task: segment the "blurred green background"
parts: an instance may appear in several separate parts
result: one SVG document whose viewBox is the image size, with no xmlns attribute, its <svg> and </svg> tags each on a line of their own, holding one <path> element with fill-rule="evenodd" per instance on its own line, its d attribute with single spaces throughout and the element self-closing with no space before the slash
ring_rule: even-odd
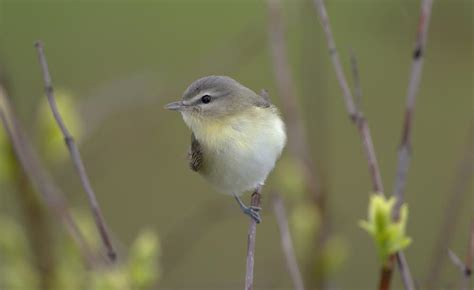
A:
<svg viewBox="0 0 474 290">
<path fill-rule="evenodd" d="M 37 135 L 37 110 L 44 98 L 40 71 L 33 43 L 38 39 L 43 39 L 55 87 L 73 96 L 83 124 L 80 146 L 89 174 L 118 248 L 125 253 L 143 226 L 158 232 L 161 243 L 161 273 L 156 289 L 242 289 L 244 276 L 248 220 L 240 213 L 232 198 L 216 193 L 199 176 L 188 169 L 185 157 L 191 135 L 179 115 L 163 110 L 163 105 L 179 98 L 186 87 L 196 78 L 210 74 L 229 75 L 256 91 L 266 87 L 275 103 L 279 104 L 272 67 L 267 34 L 267 9 L 263 1 L 17 1 L 0 0 L 0 70 L 8 82 L 11 96 L 22 120 L 32 137 Z M 408 233 L 415 242 L 405 251 L 413 273 L 418 283 L 424 283 L 449 196 L 453 189 L 458 165 L 464 154 L 469 129 L 472 125 L 474 109 L 473 96 L 474 47 L 473 0 L 435 0 L 421 88 L 417 101 L 413 137 L 413 156 L 406 195 L 410 210 Z M 372 241 L 357 225 L 358 220 L 366 217 L 370 180 L 359 137 L 346 115 L 340 90 L 327 53 L 326 45 L 312 0 L 287 0 L 283 8 L 288 50 L 313 154 L 329 199 L 332 232 L 339 240 L 337 251 L 343 259 L 330 274 L 330 284 L 337 289 L 372 289 L 378 278 L 379 264 Z M 327 6 L 336 40 L 346 71 L 350 73 L 348 53 L 350 47 L 356 52 L 360 66 L 364 111 L 369 121 L 387 192 L 391 191 L 395 174 L 396 158 L 419 10 L 419 0 L 362 0 L 358 1 L 328 0 Z M 292 289 L 280 245 L 278 230 L 267 196 L 264 196 L 263 222 L 258 228 L 255 277 L 255 289 Z M 50 163 L 51 171 L 74 206 L 87 209 L 86 199 L 68 158 L 62 162 Z M 461 207 L 451 248 L 462 256 L 466 250 L 469 223 L 474 207 L 472 182 Z M 12 188 L 0 184 L 0 212 L 15 217 L 20 216 Z M 458 278 L 458 271 L 448 261 L 438 287 L 450 287 Z M 287 195 L 288 212 L 294 216 L 296 198 Z M 401 289 L 399 278 L 395 275 L 393 289 Z M 267 189 L 276 183 L 271 179 Z"/>
</svg>

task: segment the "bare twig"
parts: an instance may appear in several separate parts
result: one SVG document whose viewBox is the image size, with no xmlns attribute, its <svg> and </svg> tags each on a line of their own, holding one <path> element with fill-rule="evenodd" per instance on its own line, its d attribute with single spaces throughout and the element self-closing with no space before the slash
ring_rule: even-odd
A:
<svg viewBox="0 0 474 290">
<path fill-rule="evenodd" d="M 347 112 L 348 112 L 350 118 L 355 121 L 357 114 L 357 110 L 355 106 L 351 91 L 347 81 L 345 77 L 340 59 L 338 53 L 330 25 L 328 16 L 326 8 L 323 0 L 314 0 L 314 2 L 318 12 L 320 21 L 326 37 L 328 47 L 331 60 L 333 64 L 338 81 L 342 90 Z"/>
<path fill-rule="evenodd" d="M 347 112 L 353 123 L 357 126 L 363 145 L 368 164 L 372 182 L 373 191 L 383 194 L 384 190 L 381 176 L 368 124 L 366 120 L 354 103 L 354 99 L 343 71 L 342 65 L 336 47 L 329 21 L 328 15 L 323 0 L 314 0 L 314 2 L 318 12 L 321 24 L 324 30 L 330 55 L 336 74 L 340 86 L 342 90 Z M 356 68 L 355 71 L 359 71 Z"/>
<path fill-rule="evenodd" d="M 448 249 L 448 253 L 449 257 L 455 266 L 457 266 L 461 271 L 463 274 L 465 271 L 465 265 L 459 257 L 450 249 Z"/>
<path fill-rule="evenodd" d="M 421 0 L 421 8 L 417 33 L 415 48 L 413 54 L 413 59 L 406 101 L 406 108 L 400 144 L 398 154 L 397 174 L 394 184 L 394 189 L 393 194 L 396 198 L 396 204 L 393 211 L 394 220 L 399 220 L 399 211 L 404 201 L 404 195 L 407 179 L 407 175 L 411 157 L 411 135 L 416 97 L 418 93 L 421 82 L 421 77 L 426 44 L 433 0 Z M 415 289 L 415 288 L 403 251 L 397 254 L 397 263 L 406 289 Z"/>
<path fill-rule="evenodd" d="M 316 265 L 322 264 L 324 246 L 330 231 L 330 218 L 327 203 L 327 197 L 322 185 L 320 177 L 310 150 L 304 121 L 302 112 L 298 102 L 298 98 L 286 47 L 285 28 L 282 14 L 282 5 L 280 0 L 267 0 L 268 20 L 268 41 L 272 59 L 273 69 L 279 96 L 281 100 L 282 110 L 288 130 L 288 145 L 290 153 L 296 161 L 303 175 L 304 186 L 318 209 L 321 220 L 320 226 L 317 231 L 314 237 L 315 241 L 313 249 L 314 253 L 308 256 L 315 257 L 309 262 L 312 268 Z M 311 268 L 309 278 L 311 283 L 316 287 L 324 289 L 326 282 L 326 274 L 323 268 L 316 271 Z M 314 275 L 315 271 L 318 275 Z"/>
<path fill-rule="evenodd" d="M 452 262 L 459 270 L 462 278 L 460 284 L 460 289 L 463 290 L 469 290 L 469 287 L 470 275 L 466 266 L 462 261 L 453 251 L 449 249 L 448 254 Z"/>
<path fill-rule="evenodd" d="M 21 207 L 25 222 L 25 230 L 28 237 L 28 242 L 34 256 L 34 261 L 40 281 L 40 285 L 39 289 L 48 290 L 52 288 L 57 274 L 56 264 L 57 258 L 54 250 L 55 244 L 51 229 L 51 223 L 40 197 L 32 187 L 28 181 L 28 177 L 20 164 L 17 157 L 13 163 L 13 179 L 16 185 L 16 196 Z M 15 154 L 12 145 L 9 154 Z"/>
<path fill-rule="evenodd" d="M 355 103 L 356 111 L 359 113 L 363 111 L 362 106 L 362 89 L 360 79 L 359 68 L 357 60 L 356 55 L 353 49 L 349 49 L 350 58 L 351 62 L 351 66 L 354 84 L 354 89 Z"/>
<path fill-rule="evenodd" d="M 431 289 L 435 285 L 437 285 L 438 277 L 440 277 L 446 263 L 446 250 L 450 247 L 452 239 L 454 235 L 462 207 L 467 204 L 463 201 L 466 199 L 470 183 L 471 183 L 474 171 L 474 121 L 470 127 L 467 136 L 466 148 L 462 154 L 453 182 L 453 187 L 450 191 L 447 201 L 445 202 L 446 206 L 443 215 L 443 219 L 432 252 L 432 257 L 430 262 L 429 269 L 426 279 L 427 285 L 427 289 Z"/>
<path fill-rule="evenodd" d="M 70 214 L 68 205 L 57 187 L 51 181 L 45 170 L 41 165 L 30 143 L 24 135 L 23 131 L 15 114 L 11 107 L 7 98 L 2 89 L 0 87 L 0 118 L 4 128 L 12 144 L 13 149 L 21 165 L 23 170 L 30 180 L 33 186 L 37 189 L 45 203 L 64 225 L 69 234 L 78 245 L 80 252 L 88 266 L 95 264 L 96 260 L 91 249 L 82 234 L 78 226 Z"/>
<path fill-rule="evenodd" d="M 25 224 L 25 231 L 28 236 L 28 243 L 33 255 L 33 262 L 38 273 L 39 281 L 39 289 L 46 290 L 51 289 L 55 280 L 56 272 L 56 255 L 53 250 L 55 245 L 51 230 L 51 222 L 40 195 L 34 189 L 31 185 L 25 172 L 21 166 L 20 160 L 16 157 L 12 142 L 7 146 L 7 152 L 0 152 L 0 154 L 7 154 L 10 158 L 12 173 L 10 180 L 15 184 L 15 194 L 21 209 Z M 5 95 L 0 97 L 0 109 L 2 106 L 2 99 L 8 95 L 8 81 L 2 77 L 0 66 L 0 95 Z M 4 105 L 6 110 L 8 105 Z"/>
<path fill-rule="evenodd" d="M 357 127 L 362 140 L 363 146 L 368 163 L 372 181 L 372 186 L 374 191 L 380 194 L 384 192 L 382 180 L 379 167 L 377 161 L 369 127 L 367 122 L 361 111 L 360 104 L 361 93 L 359 76 L 356 59 L 352 52 L 352 63 L 358 101 L 355 105 L 353 97 L 346 79 L 343 70 L 332 33 L 327 12 L 323 0 L 313 0 L 318 11 L 321 24 L 325 33 L 331 59 L 341 88 L 343 92 L 347 112 L 352 121 Z M 380 278 L 379 289 L 389 289 L 391 279 L 393 271 L 393 263 L 396 258 L 405 287 L 408 290 L 414 289 L 414 284 L 404 255 L 400 252 L 395 255 L 390 256 L 389 259 L 382 268 Z"/>
<path fill-rule="evenodd" d="M 465 275 L 467 276 L 471 276 L 472 274 L 472 270 L 474 259 L 474 217 L 471 221 L 469 240 L 468 247 L 468 251 L 466 257 L 465 263 L 466 267 Z"/>
<path fill-rule="evenodd" d="M 297 100 L 298 100 L 289 62 L 287 55 L 283 23 L 281 14 L 281 4 L 279 0 L 267 0 L 267 4 L 269 16 L 268 17 L 269 21 L 268 25 L 269 33 L 269 45 L 272 55 L 273 65 L 276 82 L 282 103 L 282 109 L 288 129 L 288 144 L 291 154 L 295 156 L 300 164 L 303 171 L 306 185 L 309 192 L 313 195 L 317 202 L 319 207 L 323 208 L 325 199 L 320 187 L 316 170 L 311 157 L 301 111 Z"/>
<path fill-rule="evenodd" d="M 323 0 L 315 0 L 314 2 L 318 12 L 321 24 L 325 33 L 330 55 L 337 77 L 340 86 L 343 92 L 347 112 L 352 122 L 357 127 L 367 161 L 372 183 L 372 189 L 375 193 L 383 195 L 384 190 L 380 171 L 368 123 L 362 113 L 360 103 L 356 106 L 342 67 L 331 30 L 328 15 Z M 384 290 L 389 289 L 393 274 L 393 265 L 395 257 L 392 255 L 382 267 L 380 272 L 379 289 Z M 355 55 L 352 52 L 352 70 L 357 91 L 359 103 L 361 98 L 361 93 L 359 72 Z"/>
<path fill-rule="evenodd" d="M 293 244 L 288 223 L 288 219 L 285 208 L 283 200 L 279 193 L 274 192 L 272 196 L 273 206 L 276 219 L 279 228 L 281 240 L 282 248 L 285 255 L 287 267 L 293 282 L 294 288 L 296 290 L 305 290 L 303 279 L 299 268 L 294 250 Z"/>
<path fill-rule="evenodd" d="M 411 136 L 414 114 L 416 97 L 420 88 L 425 49 L 426 45 L 429 25 L 433 0 L 421 0 L 421 8 L 415 46 L 413 54 L 413 59 L 406 99 L 406 108 L 404 117 L 403 126 L 399 148 L 398 155 L 397 173 L 394 188 L 393 194 L 397 199 L 396 205 L 394 209 L 394 215 L 395 219 L 399 219 L 399 210 L 404 201 L 404 195 L 407 179 L 407 174 L 410 162 L 411 154 Z"/>
<path fill-rule="evenodd" d="M 116 257 L 116 253 L 111 242 L 107 227 L 102 215 L 96 196 L 93 190 L 88 177 L 78 149 L 71 134 L 68 130 L 58 110 L 54 94 L 53 86 L 46 59 L 42 42 L 38 40 L 35 44 L 37 49 L 39 61 L 41 66 L 43 77 L 45 90 L 52 113 L 64 137 L 64 139 L 70 153 L 72 161 L 73 162 L 79 176 L 83 187 L 87 195 L 99 233 L 106 248 L 108 256 L 111 261 L 115 261 Z"/>
<path fill-rule="evenodd" d="M 401 278 L 403 283 L 406 290 L 414 290 L 416 289 L 412 275 L 407 261 L 403 251 L 400 251 L 396 253 L 396 255 L 397 263 Z"/>
<path fill-rule="evenodd" d="M 255 249 L 256 237 L 256 229 L 257 223 L 254 219 L 250 219 L 250 222 L 248 232 L 248 243 L 246 265 L 245 288 L 245 290 L 253 290 L 254 266 Z M 261 185 L 252 193 L 251 200 L 251 206 L 260 207 L 261 205 Z"/>
</svg>

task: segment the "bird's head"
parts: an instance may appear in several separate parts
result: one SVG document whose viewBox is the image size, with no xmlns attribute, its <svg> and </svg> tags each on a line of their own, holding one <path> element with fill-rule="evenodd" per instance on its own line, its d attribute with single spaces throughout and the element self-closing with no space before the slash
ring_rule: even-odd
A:
<svg viewBox="0 0 474 290">
<path fill-rule="evenodd" d="M 182 100 L 168 104 L 164 107 L 167 109 L 181 112 L 184 118 L 197 118 L 203 120 L 221 120 L 240 113 L 244 113 L 247 109 L 251 108 L 260 101 L 261 97 L 251 90 L 229 77 L 225 76 L 207 76 L 194 81 L 186 90 L 183 95 Z"/>
</svg>

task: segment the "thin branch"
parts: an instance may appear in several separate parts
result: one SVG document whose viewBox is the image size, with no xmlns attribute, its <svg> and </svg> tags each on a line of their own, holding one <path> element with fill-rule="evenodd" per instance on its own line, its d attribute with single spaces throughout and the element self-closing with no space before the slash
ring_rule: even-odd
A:
<svg viewBox="0 0 474 290">
<path fill-rule="evenodd" d="M 395 255 L 391 255 L 383 266 L 380 272 L 380 278 L 379 283 L 378 290 L 386 290 L 390 289 L 393 273 L 393 268 L 395 257 Z"/>
<path fill-rule="evenodd" d="M 420 88 L 426 43 L 427 39 L 433 0 L 422 0 L 417 33 L 410 76 L 406 99 L 406 106 L 401 137 L 398 154 L 397 174 L 394 186 L 393 196 L 397 197 L 397 202 L 394 211 L 395 220 L 399 218 L 399 210 L 404 201 L 404 195 L 407 179 L 407 174 L 410 163 L 411 155 L 411 139 L 416 97 Z"/>
<path fill-rule="evenodd" d="M 356 55 L 353 49 L 350 49 L 349 51 L 351 63 L 352 72 L 354 84 L 355 106 L 358 113 L 362 112 L 362 89 L 360 79 L 359 69 L 358 62 L 356 56 Z"/>
<path fill-rule="evenodd" d="M 96 224 L 110 260 L 115 262 L 116 256 L 116 252 L 112 245 L 106 224 L 104 220 L 95 194 L 93 190 L 86 172 L 79 150 L 65 124 L 58 110 L 54 95 L 54 91 L 44 51 L 43 45 L 41 41 L 37 41 L 35 44 L 38 54 L 39 61 L 41 66 L 45 90 L 52 113 L 64 137 L 64 139 L 70 153 L 72 161 L 80 178 L 84 190 L 87 194 L 90 206 L 93 213 Z"/>
<path fill-rule="evenodd" d="M 448 255 L 454 265 L 458 267 L 463 274 L 465 271 L 465 265 L 459 257 L 450 249 L 448 249 Z"/>
<path fill-rule="evenodd" d="M 446 260 L 446 251 L 450 246 L 458 223 L 459 215 L 463 208 L 466 204 L 465 200 L 469 191 L 469 186 L 472 180 L 474 171 L 474 121 L 470 127 L 467 136 L 466 148 L 460 158 L 459 164 L 454 177 L 453 186 L 445 203 L 446 205 L 443 215 L 443 219 L 432 252 L 432 257 L 429 266 L 429 270 L 426 278 L 427 284 L 427 289 L 431 289 L 437 282 L 443 271 Z"/>
<path fill-rule="evenodd" d="M 460 284 L 460 290 L 469 290 L 470 276 L 470 275 L 466 266 L 462 261 L 452 250 L 448 249 L 448 254 L 452 262 L 459 270 L 462 278 Z"/>
<path fill-rule="evenodd" d="M 406 290 L 415 290 L 416 288 L 414 282 L 407 260 L 403 251 L 400 251 L 396 253 L 397 264 L 403 284 Z"/>
<path fill-rule="evenodd" d="M 253 290 L 254 270 L 255 245 L 256 241 L 256 229 L 257 223 L 254 219 L 250 219 L 250 222 L 248 232 L 248 243 L 246 265 L 245 288 L 245 290 Z M 260 207 L 261 205 L 261 186 L 257 187 L 251 197 L 251 206 Z"/>
<path fill-rule="evenodd" d="M 407 181 L 407 175 L 411 157 L 411 136 L 416 97 L 420 88 L 425 49 L 426 45 L 433 1 L 434 0 L 421 0 L 421 8 L 417 33 L 415 48 L 413 54 L 413 59 L 406 99 L 406 108 L 398 155 L 397 175 L 394 184 L 393 196 L 395 196 L 397 201 L 393 211 L 394 220 L 399 220 L 399 211 L 404 201 L 404 193 Z M 415 289 L 415 288 L 403 251 L 397 254 L 397 263 L 406 289 Z"/>
<path fill-rule="evenodd" d="M 321 24 L 325 33 L 330 55 L 336 74 L 340 86 L 343 92 L 347 112 L 351 120 L 357 127 L 360 135 L 367 160 L 372 181 L 372 188 L 376 193 L 383 194 L 384 190 L 379 167 L 376 157 L 369 126 L 361 111 L 360 104 L 356 106 L 347 81 L 345 77 L 339 56 L 337 51 L 325 5 L 323 0 L 314 0 L 319 16 Z M 395 257 L 400 269 L 405 288 L 408 290 L 414 289 L 414 283 L 403 253 L 400 252 L 395 255 L 390 256 L 389 259 L 382 269 L 380 277 L 379 289 L 388 289 L 391 283 L 391 279 L 393 271 L 393 262 Z M 359 72 L 354 54 L 352 57 L 353 72 L 357 90 L 356 94 L 361 94 Z M 358 95 L 359 101 L 362 96 Z"/>
<path fill-rule="evenodd" d="M 355 106 L 354 99 L 343 71 L 340 59 L 336 47 L 329 21 L 328 15 L 323 0 L 314 0 L 315 5 L 319 14 L 319 18 L 325 34 L 330 55 L 336 74 L 340 86 L 342 90 L 347 112 L 353 123 L 357 126 L 362 142 L 365 154 L 368 162 L 372 183 L 373 192 L 383 194 L 384 190 L 381 175 L 374 148 L 369 126 L 365 118 L 357 107 Z M 359 71 L 356 68 L 355 71 Z"/>
<path fill-rule="evenodd" d="M 9 152 L 0 152 L 0 154 L 7 154 L 10 158 L 12 173 L 10 180 L 15 184 L 15 196 L 20 206 L 25 224 L 25 231 L 28 236 L 28 243 L 34 258 L 33 262 L 38 273 L 39 281 L 39 289 L 46 290 L 51 289 L 57 274 L 56 264 L 57 258 L 53 250 L 55 246 L 55 242 L 52 235 L 51 226 L 51 221 L 45 208 L 45 204 L 36 190 L 32 187 L 27 175 L 23 169 L 19 160 L 16 156 L 12 142 L 11 141 L 5 149 Z M 0 96 L 0 109 L 2 106 L 2 99 L 7 98 L 8 92 L 8 81 L 4 79 L 1 73 L 1 65 L 0 68 Z M 9 107 L 5 104 L 5 110 Z"/>
<path fill-rule="evenodd" d="M 268 41 L 272 59 L 273 69 L 279 96 L 281 100 L 281 106 L 287 127 L 288 137 L 288 145 L 289 151 L 296 161 L 302 173 L 305 188 L 317 207 L 321 218 L 320 226 L 314 236 L 315 242 L 312 250 L 316 252 L 311 255 L 315 260 L 309 261 L 311 268 L 309 277 L 310 281 L 316 287 L 324 289 L 326 286 L 326 273 L 322 270 L 314 271 L 313 266 L 322 264 L 324 246 L 330 231 L 330 219 L 329 210 L 327 204 L 327 196 L 325 191 L 321 184 L 321 180 L 309 147 L 309 144 L 302 112 L 298 102 L 298 97 L 286 46 L 285 29 L 282 13 L 282 5 L 280 0 L 267 0 L 268 26 Z"/>
<path fill-rule="evenodd" d="M 282 248 L 285 255 L 287 267 L 293 282 L 294 288 L 296 290 L 303 290 L 305 289 L 303 280 L 297 261 L 292 240 L 288 223 L 288 219 L 285 208 L 283 200 L 279 193 L 274 193 L 272 197 L 274 211 L 277 223 L 280 233 Z"/>
<path fill-rule="evenodd" d="M 319 184 L 317 171 L 312 161 L 301 110 L 299 106 L 294 81 L 292 77 L 290 64 L 287 56 L 286 43 L 282 18 L 281 5 L 280 0 L 267 0 L 268 16 L 268 29 L 269 45 L 272 55 L 273 70 L 275 77 L 279 95 L 282 102 L 282 109 L 288 129 L 288 144 L 291 154 L 296 157 L 303 171 L 306 186 L 308 190 L 314 197 L 321 209 L 324 209 L 325 198 Z"/>
<path fill-rule="evenodd" d="M 10 105 L 8 99 L 0 86 L 0 118 L 7 135 L 11 142 L 14 151 L 24 172 L 28 177 L 32 184 L 40 194 L 45 203 L 64 225 L 69 234 L 77 244 L 81 254 L 88 266 L 94 265 L 96 260 L 90 247 L 86 241 L 79 228 L 70 213 L 67 203 L 59 189 L 52 183 L 49 177 L 39 161 L 36 153 L 24 134 L 22 129 L 16 116 Z"/>
<path fill-rule="evenodd" d="M 468 246 L 468 250 L 465 261 L 466 268 L 465 275 L 469 277 L 470 276 L 472 275 L 472 270 L 474 259 L 474 217 L 471 221 L 470 232 L 470 234 Z"/>
<path fill-rule="evenodd" d="M 345 104 L 347 112 L 350 118 L 355 122 L 357 115 L 357 110 L 355 106 L 351 91 L 347 81 L 344 75 L 342 66 L 336 46 L 335 42 L 330 25 L 328 16 L 326 8 L 323 0 L 314 0 L 314 2 L 318 12 L 320 21 L 326 37 L 329 53 L 335 70 L 336 76 L 342 90 Z"/>
<path fill-rule="evenodd" d="M 38 273 L 40 289 L 44 290 L 48 290 L 52 288 L 57 275 L 57 268 L 56 261 L 58 261 L 57 256 L 54 250 L 57 241 L 53 237 L 51 221 L 40 197 L 32 187 L 25 172 L 21 166 L 18 158 L 14 158 L 13 165 L 13 178 L 16 188 L 15 195 L 21 207 L 25 223 L 25 230 L 28 237 L 28 242 L 34 257 L 34 263 Z M 12 145 L 8 153 L 14 155 L 14 150 Z"/>
</svg>

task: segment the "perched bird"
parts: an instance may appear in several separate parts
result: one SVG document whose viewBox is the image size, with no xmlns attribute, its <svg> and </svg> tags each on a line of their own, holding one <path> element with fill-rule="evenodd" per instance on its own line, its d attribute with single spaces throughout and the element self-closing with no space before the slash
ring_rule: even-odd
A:
<svg viewBox="0 0 474 290">
<path fill-rule="evenodd" d="M 190 150 L 188 154 L 190 168 L 199 173 L 219 191 L 234 196 L 244 213 L 258 222 L 261 220 L 258 207 L 247 206 L 241 201 L 240 197 L 244 192 L 253 190 L 262 185 L 273 168 L 285 145 L 286 139 L 285 127 L 277 109 L 266 96 L 261 96 L 228 76 L 207 76 L 194 81 L 186 90 L 183 95 L 182 100 L 168 104 L 164 108 L 180 112 L 185 122 L 192 132 Z"/>
</svg>

